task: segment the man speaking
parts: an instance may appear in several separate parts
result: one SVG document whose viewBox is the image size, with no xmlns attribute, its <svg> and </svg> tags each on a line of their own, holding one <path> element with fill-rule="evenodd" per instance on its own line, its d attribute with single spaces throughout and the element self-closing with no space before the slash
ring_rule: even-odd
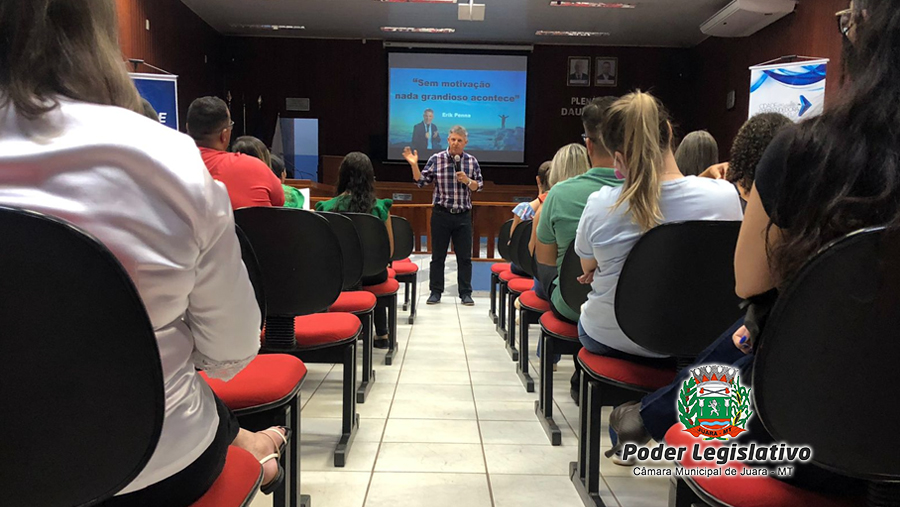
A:
<svg viewBox="0 0 900 507">
<path fill-rule="evenodd" d="M 410 164 L 414 180 L 420 188 L 434 181 L 433 210 L 431 221 L 432 247 L 432 260 L 430 266 L 430 294 L 426 304 L 439 304 L 444 287 L 444 265 L 451 239 L 456 254 L 458 266 L 458 289 L 462 304 L 472 306 L 474 302 L 471 296 L 472 256 L 473 240 L 471 192 L 482 190 L 483 182 L 480 167 L 475 157 L 463 151 L 467 143 L 467 130 L 461 126 L 455 126 L 449 130 L 448 140 L 449 148 L 431 156 L 422 171 L 418 166 L 418 150 L 413 151 L 407 145 L 402 154 Z"/>
<path fill-rule="evenodd" d="M 415 125 L 414 128 L 411 142 L 412 148 L 417 151 L 421 151 L 425 154 L 430 154 L 441 150 L 441 140 L 437 125 L 433 124 L 434 114 L 433 110 L 429 108 L 424 111 L 423 116 L 423 122 Z"/>
</svg>

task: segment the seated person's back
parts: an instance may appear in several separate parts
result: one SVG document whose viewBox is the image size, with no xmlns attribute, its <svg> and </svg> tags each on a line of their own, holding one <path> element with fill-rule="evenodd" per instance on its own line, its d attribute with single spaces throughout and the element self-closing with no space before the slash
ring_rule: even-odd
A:
<svg viewBox="0 0 900 507">
<path fill-rule="evenodd" d="M 227 106 L 222 100 L 215 97 L 202 97 L 194 101 L 189 108 L 187 123 L 188 134 L 193 137 L 212 178 L 226 185 L 233 209 L 254 206 L 283 206 L 286 200 L 280 181 L 262 160 L 240 153 L 230 153 L 226 151 L 229 145 L 233 126 Z"/>
<path fill-rule="evenodd" d="M 193 142 L 187 137 L 128 110 L 59 98 L 60 106 L 34 120 L 25 119 L 12 104 L 0 106 L 0 205 L 19 207 L 62 218 L 89 232 L 112 251 L 132 279 L 144 303 L 158 341 L 165 383 L 166 403 L 165 421 L 159 442 L 147 466 L 121 493 L 138 490 L 177 473 L 200 456 L 216 436 L 218 416 L 212 391 L 196 373 L 195 366 L 222 378 L 235 374 L 257 354 L 260 314 L 240 254 L 227 193 L 207 172 Z"/>
</svg>

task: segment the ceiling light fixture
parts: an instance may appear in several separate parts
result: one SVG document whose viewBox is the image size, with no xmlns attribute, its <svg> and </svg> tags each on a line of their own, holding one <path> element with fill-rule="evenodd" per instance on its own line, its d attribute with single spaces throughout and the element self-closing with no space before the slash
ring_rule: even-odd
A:
<svg viewBox="0 0 900 507">
<path fill-rule="evenodd" d="M 419 33 L 442 34 L 456 33 L 454 28 L 424 28 L 402 27 L 381 27 L 381 31 L 385 32 L 404 33 Z"/>
<path fill-rule="evenodd" d="M 557 31 L 537 30 L 534 35 L 541 36 L 555 36 L 578 37 L 587 37 L 610 36 L 610 33 L 606 32 L 577 31 Z"/>
<path fill-rule="evenodd" d="M 635 9 L 637 5 L 626 3 L 616 3 L 596 2 L 574 1 L 568 1 L 552 0 L 550 2 L 550 6 L 570 7 L 593 7 L 598 8 L 621 9 Z"/>
<path fill-rule="evenodd" d="M 275 31 L 280 30 L 304 30 L 306 26 L 296 25 L 287 25 L 255 24 L 231 24 L 229 27 L 239 29 L 254 29 L 271 30 Z"/>
</svg>

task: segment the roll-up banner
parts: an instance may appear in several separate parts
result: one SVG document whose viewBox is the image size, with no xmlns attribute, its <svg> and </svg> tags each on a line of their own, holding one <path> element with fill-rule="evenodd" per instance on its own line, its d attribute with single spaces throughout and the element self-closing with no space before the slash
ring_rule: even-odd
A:
<svg viewBox="0 0 900 507">
<path fill-rule="evenodd" d="M 749 116 L 770 112 L 780 113 L 797 122 L 822 114 L 824 106 L 828 59 L 809 59 L 797 62 L 766 64 L 750 67 L 751 76 Z"/>
</svg>

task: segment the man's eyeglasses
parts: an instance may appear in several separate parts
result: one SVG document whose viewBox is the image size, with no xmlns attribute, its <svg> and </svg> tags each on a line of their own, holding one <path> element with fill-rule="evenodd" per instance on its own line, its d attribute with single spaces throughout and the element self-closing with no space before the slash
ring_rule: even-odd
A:
<svg viewBox="0 0 900 507">
<path fill-rule="evenodd" d="M 837 20 L 839 30 L 843 36 L 847 37 L 852 29 L 854 25 L 853 14 L 854 14 L 853 9 L 846 9 L 835 13 Z"/>
<path fill-rule="evenodd" d="M 585 143 L 589 140 L 590 140 L 596 143 L 597 141 L 586 134 L 582 132 L 581 136 L 584 143 Z"/>
<path fill-rule="evenodd" d="M 232 119 L 230 122 L 228 127 L 226 127 L 226 131 L 228 129 L 233 129 L 235 123 Z"/>
</svg>

